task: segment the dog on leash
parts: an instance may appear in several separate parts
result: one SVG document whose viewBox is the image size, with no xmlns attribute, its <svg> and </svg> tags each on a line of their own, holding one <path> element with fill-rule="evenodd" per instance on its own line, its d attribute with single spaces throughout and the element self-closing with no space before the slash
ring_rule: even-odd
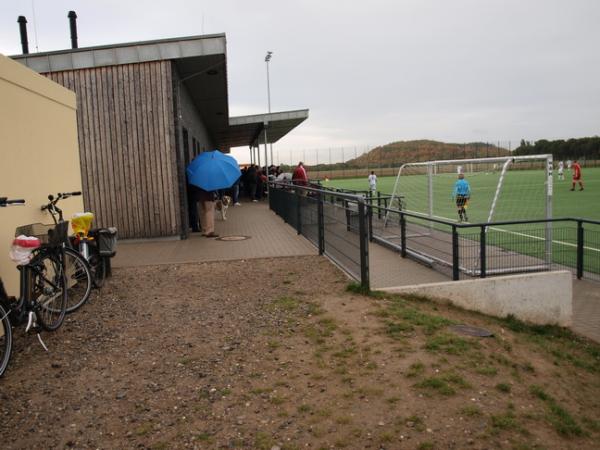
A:
<svg viewBox="0 0 600 450">
<path fill-rule="evenodd" d="M 216 200 L 215 207 L 215 209 L 221 213 L 221 217 L 223 221 L 227 220 L 226 216 L 228 207 L 232 204 L 232 199 L 231 197 L 227 195 L 223 195 L 222 198 Z"/>
</svg>

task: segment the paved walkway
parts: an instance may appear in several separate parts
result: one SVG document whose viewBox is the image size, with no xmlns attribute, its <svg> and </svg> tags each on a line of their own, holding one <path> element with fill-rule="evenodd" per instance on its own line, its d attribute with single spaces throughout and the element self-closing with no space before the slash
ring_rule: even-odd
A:
<svg viewBox="0 0 600 450">
<path fill-rule="evenodd" d="M 319 254 L 314 246 L 301 236 L 297 235 L 296 231 L 268 209 L 268 204 L 262 203 L 245 203 L 238 207 L 229 207 L 226 221 L 222 221 L 218 213 L 215 222 L 216 231 L 221 237 L 230 236 L 246 236 L 250 238 L 242 241 L 225 241 L 203 237 L 198 233 L 192 233 L 188 240 L 164 240 L 126 241 L 119 242 L 117 254 L 113 261 L 113 267 L 199 262 L 275 257 L 314 255 Z"/>
<path fill-rule="evenodd" d="M 375 289 L 387 287 L 394 287 L 406 285 L 451 281 L 451 278 L 422 264 L 408 258 L 402 258 L 398 253 L 372 242 L 369 246 L 369 262 L 371 286 Z"/>
</svg>

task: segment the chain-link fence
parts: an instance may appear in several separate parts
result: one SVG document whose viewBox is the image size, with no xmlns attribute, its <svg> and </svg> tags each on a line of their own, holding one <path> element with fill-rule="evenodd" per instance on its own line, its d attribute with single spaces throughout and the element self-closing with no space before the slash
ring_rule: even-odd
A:
<svg viewBox="0 0 600 450">
<path fill-rule="evenodd" d="M 327 256 L 339 266 L 361 283 L 362 287 L 369 288 L 367 214 L 363 196 L 351 195 L 309 187 L 295 186 L 288 183 L 275 183 L 270 183 L 270 208 L 310 241 L 319 249 L 319 253 Z"/>
<path fill-rule="evenodd" d="M 319 248 L 320 254 L 325 254 L 365 286 L 369 286 L 368 247 L 369 241 L 397 251 L 401 256 L 416 259 L 446 274 L 455 280 L 489 276 L 552 270 L 569 270 L 578 278 L 600 281 L 600 221 L 572 218 L 548 219 L 470 224 L 454 222 L 425 216 L 388 207 L 390 196 L 361 192 L 340 191 L 332 188 L 304 187 L 285 184 L 273 183 L 270 193 L 270 208 Z"/>
</svg>

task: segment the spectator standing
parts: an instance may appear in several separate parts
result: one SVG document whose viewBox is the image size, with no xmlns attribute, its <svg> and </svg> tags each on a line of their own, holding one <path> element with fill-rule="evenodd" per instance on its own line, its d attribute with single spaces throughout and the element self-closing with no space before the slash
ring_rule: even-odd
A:
<svg viewBox="0 0 600 450">
<path fill-rule="evenodd" d="M 215 223 L 214 219 L 215 203 L 215 193 L 199 189 L 198 193 L 201 209 L 200 220 L 202 228 L 202 235 L 206 237 L 218 237 L 219 235 L 215 233 Z"/>
<path fill-rule="evenodd" d="M 299 162 L 292 175 L 292 183 L 301 186 L 307 186 L 308 184 L 308 178 L 307 173 L 303 165 L 303 162 Z"/>
<path fill-rule="evenodd" d="M 370 175 L 368 177 L 369 189 L 373 194 L 377 189 L 377 176 L 376 176 L 374 171 L 371 171 Z"/>
<path fill-rule="evenodd" d="M 580 188 L 579 191 L 583 191 L 584 189 L 581 172 L 581 167 L 577 160 L 575 160 L 571 166 L 573 174 L 572 181 L 572 186 L 571 191 L 574 191 L 575 189 L 576 184 L 578 183 Z"/>
<path fill-rule="evenodd" d="M 198 211 L 199 191 L 200 189 L 194 185 L 187 183 L 188 215 L 189 224 L 193 232 L 200 232 L 199 216 Z"/>
<path fill-rule="evenodd" d="M 246 173 L 246 178 L 248 191 L 248 195 L 251 201 L 256 202 L 257 182 L 257 178 L 258 176 L 257 171 L 257 167 L 253 164 L 251 164 Z"/>
<path fill-rule="evenodd" d="M 241 176 L 234 184 L 232 187 L 232 199 L 234 206 L 240 206 L 241 204 L 239 201 L 239 195 Z"/>
<path fill-rule="evenodd" d="M 265 187 L 264 179 L 265 180 L 264 172 L 264 168 L 258 168 L 257 172 L 256 181 L 256 189 L 255 198 L 253 201 L 261 200 L 263 196 Z"/>
</svg>

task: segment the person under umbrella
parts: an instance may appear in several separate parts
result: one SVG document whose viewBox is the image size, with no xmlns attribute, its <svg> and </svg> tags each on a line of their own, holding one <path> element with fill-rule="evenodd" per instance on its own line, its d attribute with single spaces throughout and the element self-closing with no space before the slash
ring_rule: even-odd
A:
<svg viewBox="0 0 600 450">
<path fill-rule="evenodd" d="M 199 188 L 197 193 L 201 208 L 201 213 L 200 220 L 202 228 L 202 234 L 207 237 L 218 237 L 214 230 L 215 191 L 222 189 L 228 189 L 240 178 L 241 174 L 237 161 L 233 157 L 224 154 L 217 150 L 202 153 L 192 160 L 186 169 L 189 183 Z"/>
</svg>

